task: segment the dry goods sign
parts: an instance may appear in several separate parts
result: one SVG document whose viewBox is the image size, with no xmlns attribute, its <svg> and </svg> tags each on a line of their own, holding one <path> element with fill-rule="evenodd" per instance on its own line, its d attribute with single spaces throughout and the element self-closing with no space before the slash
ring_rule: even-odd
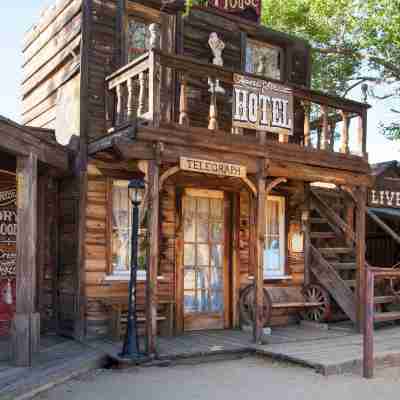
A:
<svg viewBox="0 0 400 400">
<path fill-rule="evenodd" d="M 293 94 L 290 88 L 284 86 L 274 82 L 249 77 L 237 74 L 234 74 L 233 127 L 253 129 L 289 135 L 293 135 L 293 122 L 294 118 L 293 105 Z"/>
<path fill-rule="evenodd" d="M 0 190 L 0 277 L 15 275 L 16 257 L 16 246 L 17 224 L 16 199 L 16 187 Z"/>
</svg>

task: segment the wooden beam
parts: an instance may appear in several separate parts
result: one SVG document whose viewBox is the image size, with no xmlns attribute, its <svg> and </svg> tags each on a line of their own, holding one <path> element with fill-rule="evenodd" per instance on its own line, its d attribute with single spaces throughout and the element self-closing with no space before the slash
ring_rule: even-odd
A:
<svg viewBox="0 0 400 400">
<path fill-rule="evenodd" d="M 260 343 L 262 338 L 264 320 L 263 319 L 263 299 L 264 295 L 263 290 L 263 268 L 264 262 L 263 258 L 265 242 L 266 222 L 266 172 L 267 172 L 264 160 L 259 160 L 259 171 L 257 175 L 257 205 L 256 228 L 257 232 L 256 237 L 256 264 L 254 273 L 255 291 L 255 316 L 253 326 L 253 338 L 256 343 Z"/>
<path fill-rule="evenodd" d="M 363 374 L 364 378 L 373 378 L 374 362 L 373 338 L 374 324 L 374 273 L 367 268 L 365 271 L 365 301 L 363 335 Z"/>
<path fill-rule="evenodd" d="M 366 207 L 366 211 L 369 217 L 376 223 L 389 235 L 399 244 L 400 244 L 400 236 L 392 229 L 380 218 L 372 211 Z"/>
<path fill-rule="evenodd" d="M 159 218 L 160 206 L 160 190 L 159 186 L 160 178 L 160 169 L 159 160 L 155 160 L 149 161 L 149 178 L 148 176 L 151 203 L 150 208 L 151 212 L 149 230 L 149 236 L 150 249 L 146 286 L 146 317 L 147 352 L 151 355 L 155 353 L 156 349 L 157 321 L 157 283 L 159 256 L 159 226 L 160 222 Z"/>
<path fill-rule="evenodd" d="M 32 356 L 39 349 L 40 329 L 40 316 L 35 311 L 36 275 L 37 257 L 36 253 L 37 245 L 37 177 L 38 159 L 32 152 L 26 157 L 17 157 L 17 202 L 18 224 L 20 228 L 17 232 L 17 254 L 16 269 L 17 273 L 16 284 L 17 291 L 16 296 L 16 312 L 12 327 L 13 357 L 14 361 L 17 366 L 30 366 L 32 362 Z"/>
<path fill-rule="evenodd" d="M 363 328 L 364 316 L 363 314 L 364 310 L 365 280 L 365 276 L 366 260 L 365 256 L 366 248 L 366 202 L 367 198 L 366 189 L 363 187 L 358 187 L 356 191 L 357 204 L 356 205 L 356 219 L 355 223 L 356 229 L 356 256 L 357 268 L 356 279 L 357 283 L 356 287 L 357 309 L 357 326 L 361 331 Z"/>
</svg>

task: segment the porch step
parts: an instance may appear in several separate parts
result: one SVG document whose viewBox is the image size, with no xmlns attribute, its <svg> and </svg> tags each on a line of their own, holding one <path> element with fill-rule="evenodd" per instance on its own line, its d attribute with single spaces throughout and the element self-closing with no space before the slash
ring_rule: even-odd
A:
<svg viewBox="0 0 400 400">
<path fill-rule="evenodd" d="M 335 248 L 318 248 L 319 251 L 322 255 L 327 256 L 333 256 L 345 254 L 352 254 L 354 250 L 353 248 L 343 247 L 337 247 Z"/>
<path fill-rule="evenodd" d="M 386 304 L 394 302 L 399 298 L 395 296 L 377 296 L 375 297 L 374 298 L 374 304 Z"/>
<path fill-rule="evenodd" d="M 400 312 L 380 312 L 374 314 L 374 321 L 377 322 L 386 322 L 391 321 L 400 320 Z"/>
<path fill-rule="evenodd" d="M 357 266 L 355 262 L 331 262 L 331 265 L 337 270 L 356 270 L 357 268 Z"/>
<path fill-rule="evenodd" d="M 310 235 L 311 239 L 336 239 L 336 234 L 333 232 L 311 232 Z"/>
</svg>

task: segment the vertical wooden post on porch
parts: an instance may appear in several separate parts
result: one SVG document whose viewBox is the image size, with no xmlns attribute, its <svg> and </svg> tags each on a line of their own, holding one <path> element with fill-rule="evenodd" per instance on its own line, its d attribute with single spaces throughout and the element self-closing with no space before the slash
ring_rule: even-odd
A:
<svg viewBox="0 0 400 400">
<path fill-rule="evenodd" d="M 321 106 L 322 118 L 322 125 L 321 148 L 323 150 L 328 150 L 329 148 L 330 139 L 329 133 L 330 135 L 329 129 L 328 112 L 328 108 L 325 104 Z"/>
<path fill-rule="evenodd" d="M 149 161 L 149 186 L 151 206 L 150 207 L 151 213 L 150 218 L 149 233 L 150 247 L 148 267 L 146 278 L 146 324 L 147 346 L 147 352 L 151 355 L 155 353 L 156 349 L 157 321 L 157 283 L 159 256 L 159 200 L 160 192 L 159 181 L 160 173 L 159 158 L 156 154 L 156 160 Z"/>
<path fill-rule="evenodd" d="M 356 191 L 356 197 L 357 201 L 356 208 L 356 256 L 357 268 L 356 281 L 357 315 L 357 328 L 361 331 L 363 327 L 364 300 L 365 270 L 365 257 L 366 247 L 365 240 L 366 232 L 366 191 L 365 187 L 358 187 Z"/>
<path fill-rule="evenodd" d="M 259 164 L 257 178 L 257 193 L 256 217 L 256 228 L 257 232 L 256 239 L 256 262 L 254 274 L 255 294 L 255 316 L 253 326 L 253 338 L 256 344 L 261 341 L 263 329 L 263 260 L 266 224 L 266 175 L 265 160 L 259 160 Z"/>
<path fill-rule="evenodd" d="M 17 366 L 30 366 L 32 362 L 32 356 L 39 349 L 40 333 L 40 314 L 35 312 L 36 271 L 37 227 L 37 156 L 31 153 L 28 157 L 17 156 L 17 206 L 18 224 L 20 228 L 17 232 L 16 290 L 16 312 L 12 326 L 12 348 L 13 360 Z"/>
<path fill-rule="evenodd" d="M 310 284 L 310 267 L 311 259 L 310 246 L 311 242 L 310 237 L 310 212 L 311 208 L 310 201 L 310 183 L 306 182 L 304 184 L 304 192 L 305 200 L 304 202 L 305 206 L 302 212 L 301 218 L 302 228 L 303 233 L 304 237 L 303 241 L 304 245 L 304 286 Z"/>
</svg>

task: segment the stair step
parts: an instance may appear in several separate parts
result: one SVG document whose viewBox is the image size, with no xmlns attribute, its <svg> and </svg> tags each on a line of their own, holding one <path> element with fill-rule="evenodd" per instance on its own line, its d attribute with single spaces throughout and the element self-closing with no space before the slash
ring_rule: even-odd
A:
<svg viewBox="0 0 400 400">
<path fill-rule="evenodd" d="M 374 299 L 374 303 L 377 304 L 385 304 L 394 302 L 399 298 L 395 296 L 375 296 Z"/>
<path fill-rule="evenodd" d="M 314 239 L 336 239 L 337 237 L 335 233 L 333 232 L 311 232 L 310 235 L 311 238 Z"/>
<path fill-rule="evenodd" d="M 326 256 L 332 256 L 340 254 L 352 254 L 354 250 L 353 248 L 345 247 L 337 247 L 333 248 L 318 248 L 318 249 L 321 253 L 322 254 Z"/>
<path fill-rule="evenodd" d="M 331 265 L 337 270 L 356 270 L 357 268 L 357 264 L 353 262 L 331 262 Z"/>
<path fill-rule="evenodd" d="M 384 322 L 391 321 L 400 320 L 400 312 L 380 312 L 374 314 L 374 321 L 377 322 Z"/>
</svg>

